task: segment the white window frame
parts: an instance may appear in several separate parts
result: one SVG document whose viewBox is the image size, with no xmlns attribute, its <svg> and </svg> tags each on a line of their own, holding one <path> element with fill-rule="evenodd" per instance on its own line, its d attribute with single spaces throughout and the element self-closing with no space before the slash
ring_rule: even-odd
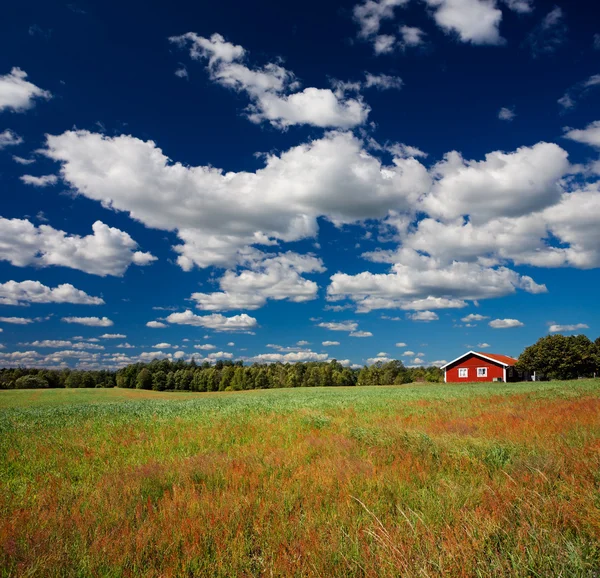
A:
<svg viewBox="0 0 600 578">
<path fill-rule="evenodd" d="M 458 377 L 461 378 L 468 378 L 468 372 L 469 372 L 468 368 L 458 368 Z"/>
<path fill-rule="evenodd" d="M 486 367 L 478 367 L 477 370 L 477 376 L 478 378 L 487 377 L 488 375 L 488 368 Z"/>
</svg>

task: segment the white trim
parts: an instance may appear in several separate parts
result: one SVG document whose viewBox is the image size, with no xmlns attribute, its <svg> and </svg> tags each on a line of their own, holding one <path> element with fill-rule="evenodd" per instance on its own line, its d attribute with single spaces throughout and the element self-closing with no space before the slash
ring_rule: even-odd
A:
<svg viewBox="0 0 600 578">
<path fill-rule="evenodd" d="M 478 367 L 477 370 L 477 377 L 483 377 L 487 378 L 488 376 L 488 368 L 486 367 Z M 481 375 L 480 371 L 483 370 L 483 372 Z"/>
<path fill-rule="evenodd" d="M 488 357 L 485 355 L 478 352 L 473 351 L 469 351 L 450 362 L 441 367 L 442 370 L 448 367 L 458 361 L 471 354 L 473 354 L 479 357 L 487 360 L 501 365 L 505 367 L 509 367 L 510 365 L 493 358 Z"/>
<path fill-rule="evenodd" d="M 461 367 L 462 368 L 458 368 L 458 378 L 461 379 L 468 379 L 469 375 L 469 368 L 465 368 Z M 461 372 L 465 374 L 461 376 Z"/>
<path fill-rule="evenodd" d="M 503 377 L 505 384 L 507 381 L 507 369 L 505 366 L 503 369 Z"/>
</svg>

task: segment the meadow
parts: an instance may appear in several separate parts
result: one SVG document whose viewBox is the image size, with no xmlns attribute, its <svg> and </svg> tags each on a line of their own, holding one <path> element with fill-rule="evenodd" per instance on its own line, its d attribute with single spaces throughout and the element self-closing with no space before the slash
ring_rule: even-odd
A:
<svg viewBox="0 0 600 578">
<path fill-rule="evenodd" d="M 0 390 L 0 577 L 20 577 L 339 576 L 349 577 L 600 576 L 600 379 L 565 382 L 501 384 L 412 384 L 404 386 L 277 389 L 226 393 L 174 393 L 119 389 Z"/>
</svg>

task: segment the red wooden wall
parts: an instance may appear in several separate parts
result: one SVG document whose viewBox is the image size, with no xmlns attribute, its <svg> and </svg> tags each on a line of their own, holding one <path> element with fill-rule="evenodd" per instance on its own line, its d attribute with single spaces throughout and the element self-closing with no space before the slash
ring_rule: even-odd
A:
<svg viewBox="0 0 600 578">
<path fill-rule="evenodd" d="M 492 382 L 494 378 L 504 379 L 504 375 L 503 366 L 481 358 L 472 354 L 467 357 L 462 359 L 446 369 L 446 382 L 452 383 L 481 382 Z M 487 377 L 477 377 L 477 367 L 487 367 Z M 458 373 L 458 368 L 468 368 L 468 378 L 459 378 Z"/>
</svg>

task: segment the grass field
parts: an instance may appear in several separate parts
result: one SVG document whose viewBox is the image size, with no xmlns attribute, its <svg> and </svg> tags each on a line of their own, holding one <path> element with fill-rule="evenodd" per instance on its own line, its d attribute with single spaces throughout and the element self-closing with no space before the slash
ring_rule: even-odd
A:
<svg viewBox="0 0 600 578">
<path fill-rule="evenodd" d="M 341 576 L 541 576 L 600 576 L 600 379 L 571 382 L 466 385 L 438 384 L 364 388 L 301 388 L 216 394 L 160 393 L 121 389 L 0 391 L 0 577 L 9 577 Z"/>
</svg>

